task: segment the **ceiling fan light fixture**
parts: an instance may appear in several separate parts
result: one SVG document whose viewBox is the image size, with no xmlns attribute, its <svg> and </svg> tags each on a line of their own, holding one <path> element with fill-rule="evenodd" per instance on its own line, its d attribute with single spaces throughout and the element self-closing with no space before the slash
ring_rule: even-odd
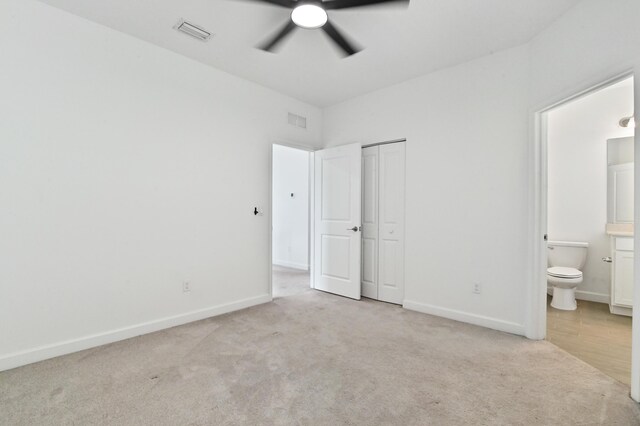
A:
<svg viewBox="0 0 640 426">
<path fill-rule="evenodd" d="M 299 27 L 307 29 L 315 29 L 320 28 L 326 24 L 328 20 L 327 12 L 320 6 L 313 4 L 304 4 L 294 8 L 291 14 L 292 21 Z"/>
</svg>

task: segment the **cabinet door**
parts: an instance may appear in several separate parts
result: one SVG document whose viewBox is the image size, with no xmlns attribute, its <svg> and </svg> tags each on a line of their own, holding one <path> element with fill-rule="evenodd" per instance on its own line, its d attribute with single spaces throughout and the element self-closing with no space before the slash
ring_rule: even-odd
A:
<svg viewBox="0 0 640 426">
<path fill-rule="evenodd" d="M 362 152 L 362 241 L 362 296 L 374 299 L 378 299 L 378 227 L 379 223 L 378 214 L 378 160 L 379 146 L 364 148 Z"/>
<path fill-rule="evenodd" d="M 404 252 L 405 228 L 404 224 L 405 212 L 405 142 L 380 146 L 379 157 L 380 170 L 379 175 L 379 258 L 379 281 L 378 290 L 379 300 L 402 305 L 404 298 Z"/>
<path fill-rule="evenodd" d="M 634 252 L 628 251 L 615 251 L 614 266 L 614 277 L 613 282 L 614 286 L 613 297 L 613 304 L 618 306 L 631 307 L 633 306 L 633 264 Z"/>
</svg>

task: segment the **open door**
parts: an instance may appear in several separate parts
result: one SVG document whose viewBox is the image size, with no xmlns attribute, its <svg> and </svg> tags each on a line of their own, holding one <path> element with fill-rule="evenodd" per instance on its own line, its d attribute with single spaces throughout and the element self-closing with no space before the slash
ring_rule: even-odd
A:
<svg viewBox="0 0 640 426">
<path fill-rule="evenodd" d="M 314 266 L 314 280 L 316 289 L 359 300 L 361 295 L 360 265 L 361 260 L 361 147 L 358 143 L 315 152 L 315 183 Z"/>
</svg>

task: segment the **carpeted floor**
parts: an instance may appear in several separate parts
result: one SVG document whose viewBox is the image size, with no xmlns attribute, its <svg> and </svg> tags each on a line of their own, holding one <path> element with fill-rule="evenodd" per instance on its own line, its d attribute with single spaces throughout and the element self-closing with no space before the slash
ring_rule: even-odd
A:
<svg viewBox="0 0 640 426">
<path fill-rule="evenodd" d="M 313 290 L 268 304 L 0 373 L 0 424 L 5 425 L 188 425 L 290 425 L 617 425 L 640 425 L 640 409 L 628 396 L 628 388 L 546 341 L 534 342 L 524 338 L 408 311 L 393 305 L 366 300 L 354 301 Z"/>
<path fill-rule="evenodd" d="M 286 297 L 303 293 L 310 290 L 310 275 L 309 271 L 300 270 L 273 265 L 272 283 L 273 287 L 273 298 Z"/>
</svg>

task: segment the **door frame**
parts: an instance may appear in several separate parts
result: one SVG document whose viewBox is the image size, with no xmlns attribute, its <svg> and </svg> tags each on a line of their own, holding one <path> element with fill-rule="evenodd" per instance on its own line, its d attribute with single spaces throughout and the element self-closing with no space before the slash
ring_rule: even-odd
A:
<svg viewBox="0 0 640 426">
<path fill-rule="evenodd" d="M 554 99 L 533 110 L 530 115 L 530 163 L 531 217 L 529 229 L 530 241 L 530 273 L 531 281 L 529 286 L 525 328 L 526 338 L 540 340 L 546 338 L 547 292 L 546 270 L 547 266 L 547 242 L 543 239 L 547 231 L 548 197 L 547 183 L 548 175 L 547 165 L 548 161 L 547 143 L 548 129 L 548 113 L 561 106 L 589 95 L 626 79 L 634 76 L 634 69 L 626 70 L 579 87 L 570 94 Z M 633 315 L 631 397 L 640 402 L 640 315 Z M 640 313 L 640 274 L 635 274 L 635 270 L 640 271 L 640 256 L 637 256 L 634 265 L 634 309 Z M 634 223 L 640 223 L 640 185 L 636 185 L 634 196 Z M 640 177 L 640 149 L 636 148 L 634 168 L 636 184 Z M 639 83 L 634 83 L 636 112 L 639 104 Z M 637 232 L 634 238 L 637 244 L 640 239 Z M 636 131 L 635 146 L 640 137 Z"/>
<path fill-rule="evenodd" d="M 313 276 L 314 268 L 313 262 L 314 248 L 314 234 L 312 229 L 314 220 L 314 167 L 315 161 L 314 152 L 320 148 L 313 147 L 286 141 L 277 141 L 271 143 L 270 148 L 269 173 L 269 222 L 268 240 L 269 264 L 269 295 L 273 301 L 273 198 L 273 149 L 275 145 L 282 146 L 295 149 L 309 153 L 309 171 L 308 182 L 309 186 L 308 221 L 308 258 L 310 278 L 310 288 L 314 289 L 314 280 Z"/>
</svg>

